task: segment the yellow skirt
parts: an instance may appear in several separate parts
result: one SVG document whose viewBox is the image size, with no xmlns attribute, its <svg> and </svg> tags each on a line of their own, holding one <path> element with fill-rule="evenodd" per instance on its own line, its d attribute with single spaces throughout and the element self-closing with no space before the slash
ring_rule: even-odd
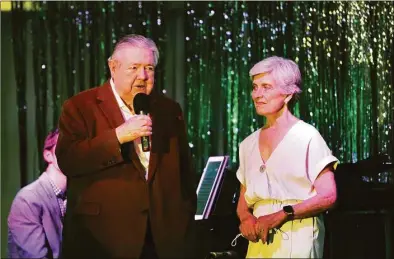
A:
<svg viewBox="0 0 394 259">
<path fill-rule="evenodd" d="M 246 258 L 323 258 L 324 242 L 324 237 L 325 231 L 323 218 L 321 214 L 320 216 L 289 221 L 282 225 L 280 229 L 275 230 L 271 230 L 268 236 L 268 242 L 264 245 L 260 239 L 257 243 L 249 242 Z M 293 205 L 302 201 L 296 200 L 288 200 L 284 201 L 274 200 L 263 200 L 254 204 L 253 213 L 256 217 L 274 213 L 280 210 L 286 205 Z"/>
</svg>

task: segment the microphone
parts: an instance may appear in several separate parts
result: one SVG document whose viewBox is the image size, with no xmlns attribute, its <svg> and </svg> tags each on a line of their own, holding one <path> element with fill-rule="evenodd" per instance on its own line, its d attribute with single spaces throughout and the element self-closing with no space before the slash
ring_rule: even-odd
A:
<svg viewBox="0 0 394 259">
<path fill-rule="evenodd" d="M 234 251 L 226 251 L 222 252 L 211 252 L 209 253 L 209 257 L 208 257 L 209 259 L 220 258 L 226 258 L 233 259 L 238 258 L 238 254 Z"/>
<path fill-rule="evenodd" d="M 149 96 L 143 93 L 140 93 L 136 94 L 133 100 L 133 106 L 136 114 L 147 115 L 148 115 L 149 111 L 150 111 L 149 102 Z M 149 136 L 142 136 L 141 138 L 142 150 L 145 152 L 150 151 L 150 145 Z"/>
</svg>

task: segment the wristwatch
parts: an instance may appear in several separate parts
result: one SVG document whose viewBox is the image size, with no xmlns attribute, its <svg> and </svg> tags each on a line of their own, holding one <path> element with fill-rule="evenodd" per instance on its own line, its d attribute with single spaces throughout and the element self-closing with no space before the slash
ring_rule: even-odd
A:
<svg viewBox="0 0 394 259">
<path fill-rule="evenodd" d="M 283 210 L 287 216 L 288 219 L 293 220 L 294 218 L 294 210 L 292 206 L 290 205 L 286 205 L 288 206 L 284 206 L 283 209 Z"/>
</svg>

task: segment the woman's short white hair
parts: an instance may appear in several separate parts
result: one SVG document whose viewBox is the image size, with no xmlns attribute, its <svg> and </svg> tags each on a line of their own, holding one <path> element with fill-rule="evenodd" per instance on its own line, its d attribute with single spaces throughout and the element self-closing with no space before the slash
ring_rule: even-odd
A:
<svg viewBox="0 0 394 259">
<path fill-rule="evenodd" d="M 154 56 L 154 65 L 156 66 L 159 60 L 159 52 L 157 47 L 154 41 L 141 35 L 134 34 L 130 34 L 123 37 L 116 43 L 114 50 L 111 56 L 108 60 L 109 60 L 113 59 L 117 52 L 122 48 L 126 46 L 129 46 L 148 49 L 152 51 Z"/>
<path fill-rule="evenodd" d="M 283 90 L 285 94 L 297 94 L 302 92 L 300 88 L 301 84 L 301 74 L 298 65 L 294 61 L 280 57 L 272 56 L 261 61 L 254 65 L 249 72 L 250 77 L 253 78 L 253 76 L 264 73 L 270 74 L 273 78 L 278 86 Z"/>
</svg>

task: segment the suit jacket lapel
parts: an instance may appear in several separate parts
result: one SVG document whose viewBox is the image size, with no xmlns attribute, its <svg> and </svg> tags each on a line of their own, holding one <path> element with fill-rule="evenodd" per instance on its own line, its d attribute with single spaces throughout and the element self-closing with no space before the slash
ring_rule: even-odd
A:
<svg viewBox="0 0 394 259">
<path fill-rule="evenodd" d="M 148 173 L 148 182 L 151 182 L 156 172 L 157 167 L 162 157 L 162 148 L 164 133 L 160 123 L 158 123 L 158 108 L 164 108 L 162 107 L 157 107 L 157 94 L 153 91 L 150 96 L 150 102 L 152 122 L 152 132 L 153 134 L 151 140 L 151 148 L 149 164 Z"/>
<path fill-rule="evenodd" d="M 97 97 L 99 106 L 109 123 L 112 128 L 116 128 L 124 123 L 124 119 L 117 102 L 112 90 L 112 89 L 110 84 L 108 80 L 98 91 Z M 127 151 L 124 154 L 128 155 L 134 165 L 137 169 L 141 177 L 145 180 L 145 171 L 143 167 L 135 150 L 133 142 L 130 142 L 122 144 L 122 149 Z"/>
<path fill-rule="evenodd" d="M 151 138 L 151 149 L 149 161 L 148 174 L 148 182 L 150 182 L 155 174 L 158 162 L 161 157 L 161 152 L 157 152 L 159 151 L 159 139 L 160 135 L 158 135 Z M 155 122 L 153 118 L 152 119 L 152 129 L 155 129 Z"/>
<path fill-rule="evenodd" d="M 117 102 L 113 93 L 111 87 L 110 83 L 108 81 L 101 87 L 100 87 L 97 94 L 98 104 L 103 113 L 107 119 L 111 127 L 115 128 L 119 126 L 123 123 L 124 123 L 124 120 Z"/>
</svg>

